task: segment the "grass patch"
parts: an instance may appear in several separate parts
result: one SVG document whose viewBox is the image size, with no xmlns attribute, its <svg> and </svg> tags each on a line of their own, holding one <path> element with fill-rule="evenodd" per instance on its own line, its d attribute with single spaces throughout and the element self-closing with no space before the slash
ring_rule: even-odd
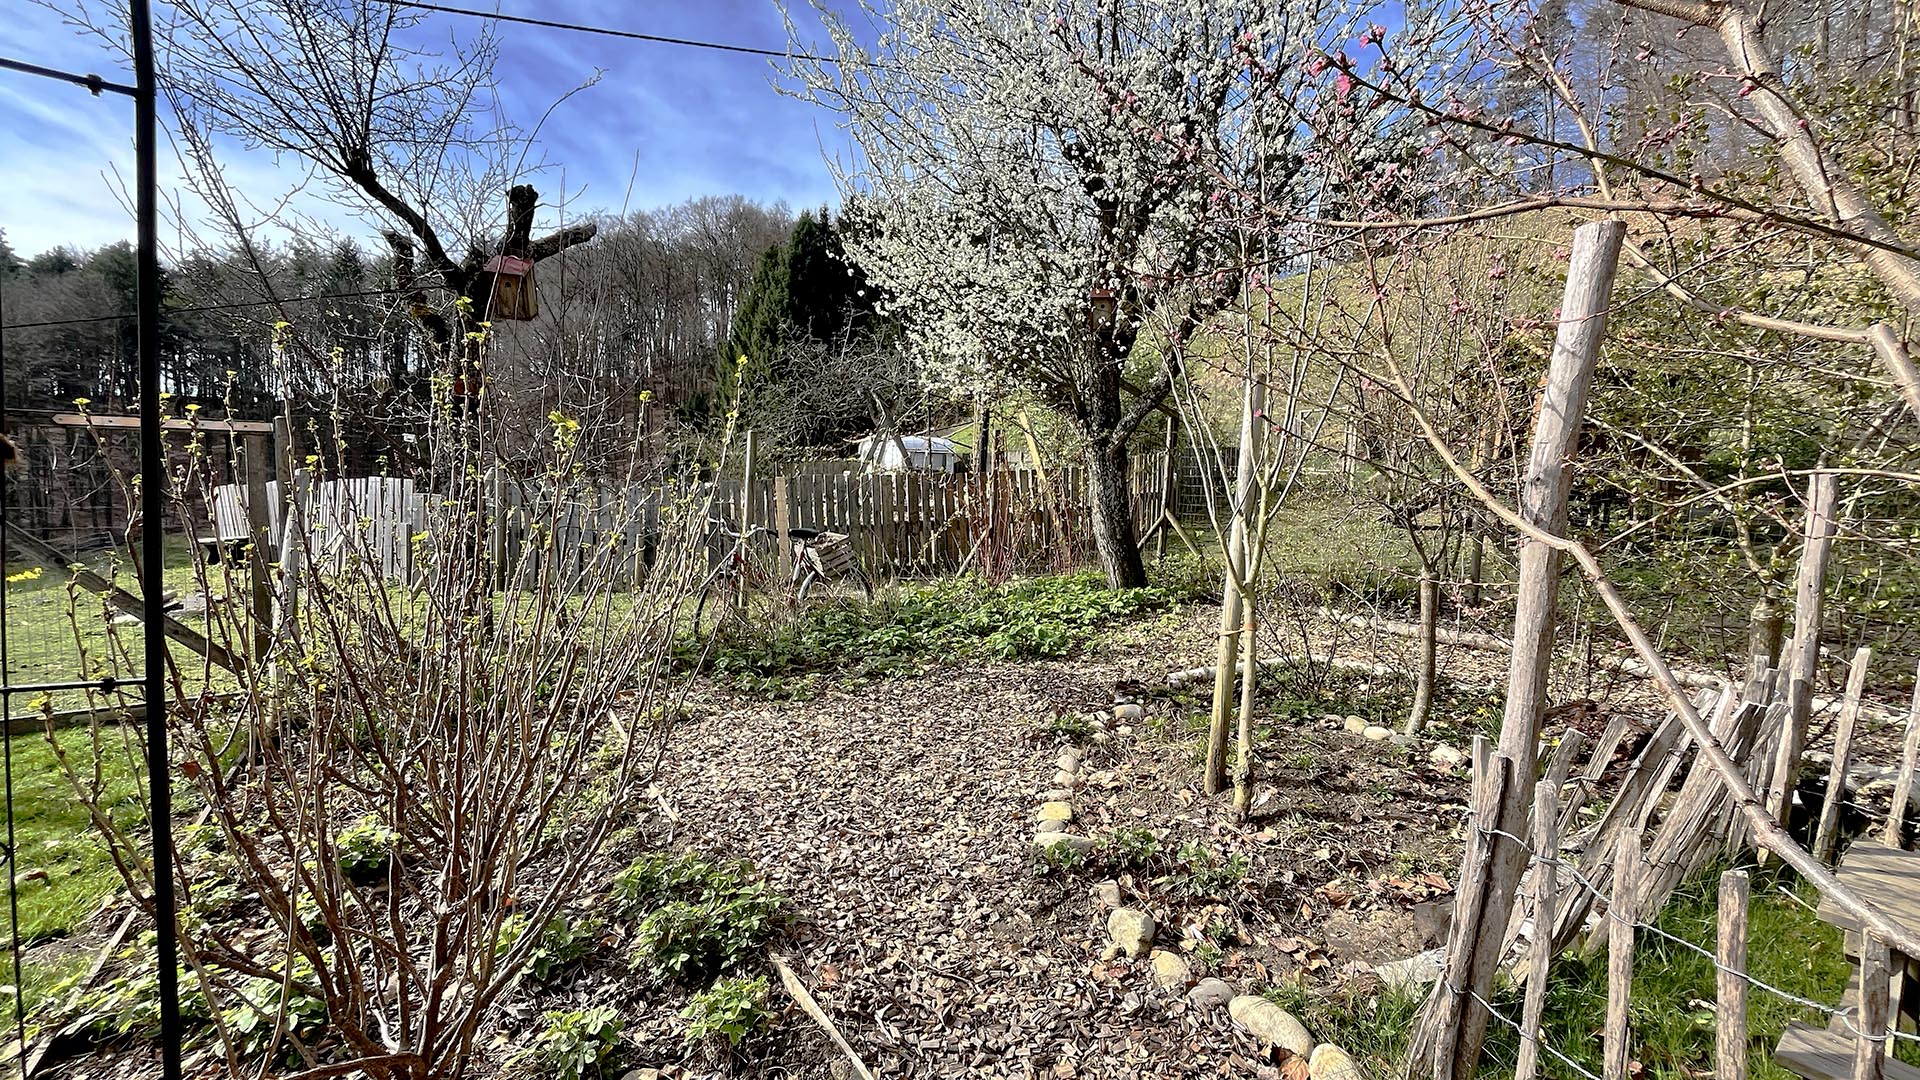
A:
<svg viewBox="0 0 1920 1080">
<path fill-rule="evenodd" d="M 125 676 L 133 672 L 112 668 L 116 648 L 132 652 L 137 670 L 142 629 L 137 625 L 122 627 L 111 638 L 107 627 L 115 613 L 99 595 L 75 587 L 70 596 L 67 569 L 7 560 L 5 593 L 8 664 L 4 677 L 11 684 L 58 682 L 115 674 Z M 191 541 L 184 537 L 168 538 L 163 579 L 165 587 L 183 597 L 200 594 Z M 137 597 L 140 585 L 123 552 L 111 548 L 82 556 L 84 564 Z M 78 708 L 87 705 L 85 692 L 66 691 L 40 697 L 16 696 L 11 707 L 15 715 L 49 706 L 55 709 Z M 206 570 L 216 592 L 224 590 L 223 567 L 210 565 Z M 180 622 L 204 633 L 207 621 L 202 615 L 178 615 Z"/>
<path fill-rule="evenodd" d="M 1630 1016 L 1635 1057 L 1644 1063 L 1649 1076 L 1680 1080 L 1713 1072 L 1715 971 L 1707 957 L 1642 930 L 1636 941 L 1635 975 Z M 1814 917 L 1815 889 L 1775 872 L 1754 872 L 1750 909 L 1749 973 L 1756 979 L 1813 1001 L 1838 1003 L 1850 974 L 1841 931 Z M 1585 1067 L 1600 1072 L 1602 1031 L 1606 996 L 1606 957 L 1604 951 L 1560 961 L 1550 982 L 1544 1023 L 1550 1044 Z M 1771 1053 L 1788 1023 L 1797 1019 L 1824 1024 L 1825 1017 L 1756 988 L 1749 995 L 1750 1076 L 1755 1080 L 1786 1080 L 1791 1075 L 1774 1063 Z M 1655 922 L 1663 931 L 1711 949 L 1716 933 L 1718 867 L 1684 882 Z M 1510 1075 L 1518 1037 L 1506 1028 L 1490 1046 L 1490 1056 Z"/>
<path fill-rule="evenodd" d="M 777 689 L 773 681 L 829 673 L 857 677 L 881 677 L 909 672 L 925 663 L 954 659 L 1031 659 L 1068 655 L 1091 644 L 1103 629 L 1123 618 L 1170 607 L 1180 595 L 1168 588 L 1109 590 L 1100 574 L 1091 572 L 989 585 L 971 576 L 897 588 L 869 605 L 818 605 L 787 621 L 768 626 L 732 626 L 722 631 L 709 660 L 713 674 L 748 689 Z M 703 643 L 685 642 L 682 657 L 690 661 L 699 656 Z"/>
<path fill-rule="evenodd" d="M 84 806 L 78 801 L 45 733 L 12 737 L 9 741 L 13 781 L 14 832 L 18 846 L 20 877 L 18 896 L 22 939 L 28 943 L 71 933 L 92 914 L 106 895 L 124 886 L 108 857 Z M 101 743 L 125 752 L 102 754 L 98 774 L 102 801 L 122 829 L 135 828 L 145 817 L 134 742 L 130 731 L 122 744 L 113 729 L 103 729 Z M 58 733 L 59 746 L 84 778 L 91 772 L 92 734 L 83 728 Z"/>
<path fill-rule="evenodd" d="M 1644 930 L 1638 934 L 1631 1013 L 1633 1056 L 1643 1063 L 1650 1079 L 1689 1080 L 1714 1073 L 1714 969 L 1708 958 Z M 1814 916 L 1815 889 L 1774 871 L 1755 871 L 1751 888 L 1749 973 L 1756 979 L 1813 1001 L 1838 1003 L 1850 975 L 1841 932 Z M 1345 989 L 1322 991 L 1295 985 L 1269 988 L 1263 994 L 1294 1013 L 1319 1040 L 1341 1044 L 1370 1076 L 1398 1075 L 1425 990 L 1368 997 Z M 1590 1072 L 1601 1072 L 1607 961 L 1603 947 L 1586 956 L 1571 952 L 1556 959 L 1550 979 L 1543 1020 L 1546 1042 Z M 1749 1066 L 1752 1080 L 1787 1080 L 1791 1075 L 1773 1062 L 1772 1051 L 1788 1024 L 1796 1020 L 1824 1024 L 1825 1017 L 1757 988 L 1748 994 Z M 1684 882 L 1655 923 L 1663 931 L 1710 948 L 1715 938 L 1718 867 Z M 1517 1032 L 1497 1021 L 1491 1024 L 1479 1076 L 1512 1077 L 1518 1046 Z M 1519 994 L 1510 988 L 1496 997 L 1500 1012 L 1513 1018 L 1520 1014 Z M 1550 1075 L 1566 1074 L 1567 1066 L 1543 1054 L 1543 1070 Z M 1906 1061 L 1913 1048 L 1901 1047 L 1898 1054 Z"/>
<path fill-rule="evenodd" d="M 1261 994 L 1295 1015 L 1320 1042 L 1331 1042 L 1346 1050 L 1366 1077 L 1398 1077 L 1404 1072 L 1404 1059 L 1409 1037 L 1426 994 L 1424 988 L 1370 994 L 1342 987 L 1325 993 L 1293 984 L 1268 987 Z"/>
</svg>

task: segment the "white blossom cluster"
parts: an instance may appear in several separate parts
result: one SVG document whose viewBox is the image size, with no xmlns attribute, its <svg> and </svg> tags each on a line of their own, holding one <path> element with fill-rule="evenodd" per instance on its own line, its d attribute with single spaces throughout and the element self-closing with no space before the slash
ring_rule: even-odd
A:
<svg viewBox="0 0 1920 1080">
<path fill-rule="evenodd" d="M 835 167 L 850 217 L 848 253 L 883 290 L 924 355 L 930 381 L 970 389 L 1017 381 L 1072 407 L 1101 369 L 1119 366 L 1145 321 L 1177 326 L 1166 310 L 1223 290 L 1237 296 L 1247 260 L 1246 222 L 1279 218 L 1304 187 L 1299 144 L 1309 138 L 1300 105 L 1332 76 L 1308 72 L 1322 37 L 1350 32 L 1359 15 L 1340 0 L 905 0 L 864 13 L 886 31 L 872 50 L 830 12 L 821 12 L 838 48 L 838 62 L 795 61 L 792 90 L 838 112 L 861 155 Z"/>
</svg>

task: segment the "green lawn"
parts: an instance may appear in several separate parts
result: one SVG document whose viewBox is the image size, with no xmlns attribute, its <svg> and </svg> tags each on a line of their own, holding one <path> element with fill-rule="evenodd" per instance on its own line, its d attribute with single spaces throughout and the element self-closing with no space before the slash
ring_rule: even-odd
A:
<svg viewBox="0 0 1920 1080">
<path fill-rule="evenodd" d="M 1643 930 L 1637 940 L 1631 1015 L 1633 1055 L 1656 1080 L 1687 1080 L 1713 1074 L 1715 977 L 1711 961 L 1696 952 Z M 1815 1002 L 1838 1003 L 1850 976 L 1841 932 L 1814 917 L 1811 908 L 1818 898 L 1813 887 L 1773 871 L 1752 871 L 1749 973 L 1756 979 Z M 1267 994 L 1300 1017 L 1319 1039 L 1343 1045 L 1370 1076 L 1398 1075 L 1423 993 L 1367 995 L 1287 987 Z M 1547 1043 L 1591 1072 L 1600 1073 L 1608 961 L 1603 947 L 1589 954 L 1567 953 L 1557 959 L 1550 978 L 1544 1022 Z M 1799 1019 L 1824 1025 L 1824 1017 L 1756 987 L 1749 992 L 1749 1069 L 1753 1080 L 1787 1080 L 1791 1075 L 1772 1061 L 1772 1051 L 1788 1023 Z M 1655 925 L 1666 932 L 1710 948 L 1715 938 L 1717 869 L 1688 880 L 1662 912 Z M 1481 1075 L 1495 1079 L 1512 1076 L 1518 1044 L 1517 1032 L 1497 1021 L 1491 1025 Z M 1514 1018 L 1520 1014 L 1519 994 L 1509 990 L 1498 997 L 1500 1012 Z M 1570 1075 L 1567 1065 L 1543 1054 L 1542 1072 L 1550 1076 Z M 1914 1048 L 1903 1044 L 1898 1051 L 1905 1060 Z"/>
<path fill-rule="evenodd" d="M 92 961 L 89 950 L 64 950 L 49 942 L 76 932 L 122 882 L 57 757 L 60 750 L 122 829 L 138 829 L 145 813 L 135 731 L 109 723 L 110 714 L 101 713 L 100 760 L 94 761 L 94 734 L 84 726 L 59 731 L 56 744 L 41 730 L 13 736 L 2 746 L 11 783 L 11 827 L 17 850 L 16 876 L 20 939 L 29 946 L 23 964 L 24 991 L 29 1011 Z M 138 624 L 109 629 L 110 616 L 98 595 L 70 587 L 65 568 L 21 563 L 10 558 L 6 566 L 7 682 L 14 684 L 66 681 L 108 673 L 137 676 L 142 643 Z M 35 717 L 44 708 L 63 710 L 87 706 L 88 696 L 80 690 L 13 695 L 6 711 L 13 717 Z M 186 539 L 170 541 L 164 581 L 182 595 L 199 590 Z M 87 565 L 138 596 L 139 586 L 125 560 L 110 551 L 91 554 Z M 13 982 L 10 966 L 0 962 L 0 984 Z M 204 629 L 204 619 L 187 615 L 182 621 Z"/>
<path fill-rule="evenodd" d="M 138 624 L 109 628 L 114 614 L 102 597 L 70 585 L 66 568 L 28 564 L 9 558 L 5 591 L 7 662 L 6 681 L 12 684 L 72 681 L 111 673 L 126 676 L 138 675 L 142 631 Z M 169 538 L 163 581 L 167 587 L 182 596 L 200 593 L 189 542 L 184 537 Z M 138 597 L 140 587 L 123 553 L 104 551 L 91 554 L 84 560 L 89 567 Z M 86 706 L 85 693 L 65 690 L 51 695 L 14 696 L 7 709 L 12 717 L 37 712 L 44 703 L 57 710 Z M 179 621 L 197 630 L 205 630 L 204 616 L 182 615 Z M 226 590 L 219 566 L 207 568 L 217 593 Z M 126 655 L 132 656 L 132 666 L 124 664 Z"/>
</svg>

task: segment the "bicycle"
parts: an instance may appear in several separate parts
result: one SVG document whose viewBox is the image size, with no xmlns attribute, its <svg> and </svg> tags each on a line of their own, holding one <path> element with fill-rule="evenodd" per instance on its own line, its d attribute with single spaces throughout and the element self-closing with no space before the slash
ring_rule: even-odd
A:
<svg viewBox="0 0 1920 1080">
<path fill-rule="evenodd" d="M 768 578 L 753 562 L 752 541 L 770 531 L 756 524 L 743 533 L 733 530 L 722 520 L 712 522 L 713 529 L 733 543 L 699 587 L 693 623 L 696 638 L 715 630 L 731 616 L 751 591 L 757 591 Z M 793 571 L 787 584 L 789 601 L 796 609 L 805 605 L 816 587 L 849 578 L 858 581 L 866 600 L 872 601 L 874 585 L 854 556 L 848 534 L 792 527 L 786 533 L 791 547 Z M 715 612 L 711 625 L 704 622 L 710 604 Z"/>
</svg>

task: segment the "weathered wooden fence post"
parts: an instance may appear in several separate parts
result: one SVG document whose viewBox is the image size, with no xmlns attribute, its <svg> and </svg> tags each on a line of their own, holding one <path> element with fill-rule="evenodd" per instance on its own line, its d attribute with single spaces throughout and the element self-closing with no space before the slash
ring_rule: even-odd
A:
<svg viewBox="0 0 1920 1080">
<path fill-rule="evenodd" d="M 739 510 L 739 530 L 744 536 L 753 524 L 753 510 L 756 502 L 754 487 L 757 453 L 757 432 L 750 428 L 745 434 L 743 452 L 741 480 L 741 496 Z"/>
<path fill-rule="evenodd" d="M 1841 805 L 1844 801 L 1855 733 L 1860 712 L 1864 683 L 1870 667 L 1872 652 L 1871 648 L 1861 647 L 1854 655 L 1839 717 L 1836 724 L 1833 756 L 1811 853 L 1822 862 L 1831 863 L 1837 850 Z"/>
<path fill-rule="evenodd" d="M 257 669 L 264 660 L 270 643 L 273 614 L 273 597 L 269 577 L 269 564 L 274 543 L 271 526 L 272 517 L 268 497 L 268 478 L 271 468 L 271 443 L 265 435 L 236 436 L 241 451 L 245 491 L 245 506 L 248 525 L 248 567 L 251 593 L 252 661 Z"/>
<path fill-rule="evenodd" d="M 1577 446 L 1587 394 L 1606 327 L 1610 296 L 1625 226 L 1621 221 L 1591 222 L 1575 230 L 1557 334 L 1542 395 L 1519 511 L 1527 522 L 1557 536 L 1565 531 L 1571 475 L 1567 465 Z M 1526 867 L 1526 845 L 1497 834 L 1490 836 L 1490 859 L 1484 884 L 1475 896 L 1466 896 L 1463 872 L 1462 902 L 1477 909 L 1456 918 L 1450 935 L 1449 964 L 1427 1006 L 1413 1044 L 1414 1061 L 1427 1060 L 1434 1080 L 1470 1077 L 1477 1064 L 1490 1017 L 1482 1002 L 1490 1000 L 1496 973 L 1501 965 L 1505 932 Z M 1539 542 L 1523 541 L 1518 554 L 1516 611 L 1508 690 L 1500 737 L 1500 753 L 1511 762 L 1512 779 L 1489 824 L 1506 835 L 1526 835 L 1536 787 L 1537 748 L 1550 673 L 1561 556 L 1557 550 Z"/>
<path fill-rule="evenodd" d="M 1836 528 L 1837 485 L 1832 474 L 1820 473 L 1810 478 L 1804 544 L 1797 571 L 1795 591 L 1794 634 L 1786 660 L 1787 706 L 1767 794 L 1767 809 L 1783 827 L 1788 822 L 1818 669 L 1818 646 L 1823 619 L 1824 583 Z M 1767 853 L 1759 853 L 1763 864 Z"/>
<path fill-rule="evenodd" d="M 1724 872 L 1720 877 L 1718 896 L 1716 965 L 1716 1080 L 1746 1080 L 1748 1051 L 1746 1022 L 1749 879 L 1746 871 Z"/>
<path fill-rule="evenodd" d="M 1855 1018 L 1856 1033 L 1853 1080 L 1883 1080 L 1890 1005 L 1889 950 L 1887 944 L 1863 927 L 1859 961 L 1859 1004 Z"/>
<path fill-rule="evenodd" d="M 1536 802 L 1533 841 L 1536 851 L 1532 918 L 1533 930 L 1521 1018 L 1521 1037 L 1514 1080 L 1536 1080 L 1546 990 L 1555 943 L 1558 854 L 1559 849 L 1557 784 L 1543 787 Z"/>
<path fill-rule="evenodd" d="M 1642 841 L 1638 828 L 1630 828 L 1621 838 L 1613 871 L 1613 890 L 1607 909 L 1608 975 L 1607 1003 L 1603 1041 L 1603 1080 L 1628 1080 L 1631 1065 L 1630 1004 L 1633 974 L 1635 937 L 1639 915 L 1637 895 L 1642 869 Z"/>
<path fill-rule="evenodd" d="M 789 534 L 791 527 L 791 516 L 788 477 L 779 474 L 774 481 L 773 500 L 779 579 L 782 584 L 793 581 L 792 547 Z"/>
<path fill-rule="evenodd" d="M 273 459 L 276 479 L 279 484 L 277 507 L 278 530 L 272 541 L 274 558 L 279 567 L 277 597 L 280 608 L 275 619 L 290 618 L 297 607 L 298 576 L 296 572 L 305 535 L 294 532 L 294 522 L 301 517 L 296 512 L 295 503 L 300 494 L 299 486 L 305 482 L 305 470 L 297 468 L 294 457 L 296 449 L 290 415 L 284 410 L 273 421 Z"/>
<path fill-rule="evenodd" d="M 1489 828 L 1513 776 L 1511 764 L 1503 755 L 1493 753 L 1485 736 L 1475 736 L 1472 753 L 1474 784 L 1465 850 L 1455 895 L 1452 922 L 1442 975 L 1425 1010 L 1416 1039 L 1429 1040 L 1436 1071 L 1451 1070 L 1455 1045 L 1462 1034 L 1462 1018 L 1469 1002 L 1454 974 L 1469 969 L 1468 951 L 1477 939 L 1475 922 L 1484 915 L 1483 901 L 1494 837 Z"/>
<path fill-rule="evenodd" d="M 1910 793 L 1916 777 L 1916 770 L 1920 765 L 1920 669 L 1916 669 L 1915 688 L 1909 715 L 1907 730 L 1903 744 L 1902 758 L 1883 841 L 1890 847 L 1903 847 L 1903 828 L 1909 808 Z"/>
</svg>

